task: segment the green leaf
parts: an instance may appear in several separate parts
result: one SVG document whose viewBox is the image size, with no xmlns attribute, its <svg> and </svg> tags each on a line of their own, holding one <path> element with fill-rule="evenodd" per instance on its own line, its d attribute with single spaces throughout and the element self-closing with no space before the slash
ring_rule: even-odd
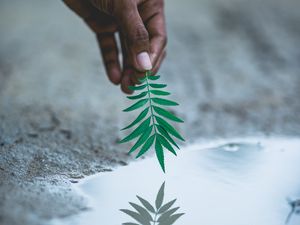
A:
<svg viewBox="0 0 300 225">
<path fill-rule="evenodd" d="M 126 214 L 130 216 L 138 222 L 144 225 L 151 225 L 150 222 L 151 221 L 149 221 L 145 218 L 144 218 L 138 213 L 130 210 L 124 209 L 119 210 Z"/>
<path fill-rule="evenodd" d="M 161 186 L 157 194 L 155 202 L 156 206 L 157 211 L 159 209 L 160 209 L 161 206 L 163 202 L 164 196 L 165 182 L 161 185 Z"/>
<path fill-rule="evenodd" d="M 169 143 L 162 135 L 158 134 L 157 133 L 157 137 L 161 144 L 165 147 L 172 153 L 176 156 L 177 156 L 176 152 L 175 151 L 171 145 Z"/>
<path fill-rule="evenodd" d="M 152 81 L 157 80 L 161 77 L 158 75 L 151 75 L 146 77 L 150 80 L 154 80 Z"/>
<path fill-rule="evenodd" d="M 171 216 L 166 220 L 162 222 L 159 223 L 159 225 L 171 225 L 175 223 L 177 219 L 178 220 L 183 214 L 184 216 L 184 213 L 179 213 L 181 214 L 175 214 Z"/>
<path fill-rule="evenodd" d="M 146 91 L 144 92 L 143 92 L 137 95 L 133 96 L 127 96 L 128 99 L 134 100 L 142 98 L 146 96 L 148 92 Z"/>
<path fill-rule="evenodd" d="M 166 220 L 180 208 L 178 207 L 171 209 L 167 211 L 160 216 L 157 221 L 160 222 L 164 222 Z"/>
<path fill-rule="evenodd" d="M 129 89 L 133 91 L 145 89 L 144 88 L 148 85 L 144 84 L 143 85 L 135 86 L 128 86 Z"/>
<path fill-rule="evenodd" d="M 159 132 L 170 142 L 179 149 L 180 149 L 179 147 L 173 139 L 163 127 L 159 125 L 156 126 Z"/>
<path fill-rule="evenodd" d="M 156 137 L 155 147 L 156 155 L 162 169 L 165 174 L 164 156 L 164 154 L 162 146 L 159 140 Z"/>
<path fill-rule="evenodd" d="M 150 92 L 155 95 L 165 96 L 170 95 L 170 93 L 165 91 L 157 90 L 151 90 Z"/>
<path fill-rule="evenodd" d="M 147 97 L 146 99 L 142 99 L 135 103 L 129 107 L 123 110 L 125 112 L 131 111 L 137 109 L 141 107 L 147 103 L 149 99 Z"/>
<path fill-rule="evenodd" d="M 147 77 L 145 75 L 143 78 L 139 78 L 138 81 L 141 81 L 139 82 L 144 83 L 147 79 Z"/>
<path fill-rule="evenodd" d="M 129 203 L 141 216 L 149 221 L 153 221 L 153 219 L 149 212 L 147 210 L 140 206 L 134 203 L 129 202 Z"/>
<path fill-rule="evenodd" d="M 131 149 L 129 152 L 130 153 L 134 152 L 134 151 L 139 147 L 148 139 L 151 134 L 153 127 L 153 125 L 151 125 L 140 137 L 135 144 Z"/>
<path fill-rule="evenodd" d="M 146 142 L 143 146 L 140 151 L 136 157 L 137 158 L 138 158 L 144 154 L 149 150 L 153 143 L 155 138 L 155 135 L 152 135 Z"/>
<path fill-rule="evenodd" d="M 142 133 L 149 127 L 151 118 L 150 116 L 149 118 L 145 120 L 131 133 L 123 139 L 120 141 L 118 142 L 120 143 L 124 143 L 129 141 L 137 137 Z"/>
<path fill-rule="evenodd" d="M 170 106 L 174 106 L 179 105 L 179 104 L 173 101 L 165 99 L 157 98 L 151 98 L 151 100 L 155 103 L 162 105 Z"/>
<path fill-rule="evenodd" d="M 164 88 L 168 86 L 165 84 L 159 84 L 149 83 L 149 85 L 153 88 Z"/>
<path fill-rule="evenodd" d="M 163 119 L 161 117 L 155 116 L 155 117 L 157 121 L 164 129 L 177 138 L 183 141 L 185 141 L 183 137 L 180 135 L 176 129 Z"/>
<path fill-rule="evenodd" d="M 176 201 L 176 199 L 173 200 L 163 205 L 158 212 L 158 214 L 160 214 L 166 212 Z"/>
<path fill-rule="evenodd" d="M 153 105 L 153 110 L 154 108 L 155 112 L 162 116 L 164 116 L 164 117 L 174 121 L 177 122 L 185 122 L 168 111 L 160 107 L 154 106 Z"/>
<path fill-rule="evenodd" d="M 148 107 L 142 111 L 138 116 L 131 124 L 121 130 L 123 130 L 128 129 L 135 125 L 139 122 L 145 118 L 148 113 L 149 109 L 149 107 Z"/>
<path fill-rule="evenodd" d="M 138 196 L 137 197 L 139 200 L 143 205 L 146 209 L 153 213 L 155 213 L 155 210 L 153 206 L 146 200 Z"/>
</svg>

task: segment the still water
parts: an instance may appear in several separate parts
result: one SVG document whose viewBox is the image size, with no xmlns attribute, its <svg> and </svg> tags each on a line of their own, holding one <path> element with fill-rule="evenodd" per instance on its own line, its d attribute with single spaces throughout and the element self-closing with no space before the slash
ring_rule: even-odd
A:
<svg viewBox="0 0 300 225">
<path fill-rule="evenodd" d="M 118 168 L 114 172 L 95 175 L 85 179 L 78 184 L 76 188 L 89 199 L 90 209 L 73 219 L 73 224 L 92 225 L 116 225 L 128 222 L 136 222 L 134 224 L 139 224 L 127 214 L 120 211 L 120 208 L 135 211 L 129 202 L 135 203 L 139 206 L 143 206 L 136 196 L 140 196 L 154 206 L 160 188 L 164 185 L 164 196 L 163 204 L 175 199 L 177 200 L 169 210 L 175 207 L 180 207 L 175 213 L 185 213 L 173 223 L 177 225 L 284 225 L 291 210 L 291 206 L 288 202 L 288 198 L 292 201 L 300 198 L 300 139 L 284 138 L 244 138 L 244 139 L 209 141 L 204 141 L 182 148 L 177 158 L 170 155 L 166 157 L 166 174 L 162 173 L 155 157 L 131 163 L 129 166 Z M 291 214 L 288 225 L 300 225 L 299 205 L 294 202 L 295 213 Z M 165 224 L 156 222 L 155 225 Z M 154 214 L 149 213 L 154 219 Z"/>
</svg>

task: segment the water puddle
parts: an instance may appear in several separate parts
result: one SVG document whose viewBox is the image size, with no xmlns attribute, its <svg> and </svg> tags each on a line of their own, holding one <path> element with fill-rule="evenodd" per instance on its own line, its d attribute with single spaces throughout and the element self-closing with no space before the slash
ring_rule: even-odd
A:
<svg viewBox="0 0 300 225">
<path fill-rule="evenodd" d="M 300 225 L 300 202 L 294 201 L 300 198 L 300 139 L 272 138 L 250 138 L 246 139 L 225 140 L 198 143 L 182 149 L 177 158 L 170 156 L 166 158 L 167 173 L 163 175 L 155 157 L 133 163 L 126 167 L 119 168 L 113 172 L 91 176 L 76 185 L 81 192 L 89 198 L 91 209 L 77 217 L 72 224 L 96 225 L 116 225 L 131 222 L 127 225 L 141 224 L 154 225 L 259 225 L 284 225 L 288 219 L 288 225 Z M 157 213 L 156 205 L 162 212 Z M 172 202 L 163 208 L 164 204 Z M 158 222 L 148 222 L 152 219 Z M 161 219 L 161 215 L 165 216 Z"/>
</svg>

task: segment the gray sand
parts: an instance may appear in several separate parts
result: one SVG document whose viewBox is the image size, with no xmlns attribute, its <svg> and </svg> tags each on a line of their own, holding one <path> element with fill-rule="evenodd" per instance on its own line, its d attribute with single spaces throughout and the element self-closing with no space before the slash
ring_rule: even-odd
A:
<svg viewBox="0 0 300 225">
<path fill-rule="evenodd" d="M 72 183 L 85 176 L 99 172 L 109 172 L 116 166 L 125 165 L 132 159 L 127 155 L 128 145 L 117 146 L 116 142 L 122 135 L 119 129 L 135 116 L 125 114 L 120 111 L 129 104 L 118 87 L 112 85 L 107 79 L 102 66 L 96 41 L 94 36 L 78 17 L 73 14 L 61 1 L 51 1 L 29 0 L 25 1 L 1 0 L 0 7 L 0 167 L 0 224 L 6 225 L 47 224 L 50 219 L 68 216 L 86 209 L 85 200 L 71 189 Z M 182 104 L 174 111 L 187 122 L 180 128 L 189 143 L 201 138 L 229 137 L 255 135 L 280 135 L 299 136 L 300 132 L 300 27 L 299 0 L 280 1 L 276 0 L 255 1 L 237 0 L 213 0 L 194 1 L 167 0 L 167 18 L 169 35 L 168 56 L 161 70 L 162 78 L 169 86 L 173 99 Z"/>
</svg>

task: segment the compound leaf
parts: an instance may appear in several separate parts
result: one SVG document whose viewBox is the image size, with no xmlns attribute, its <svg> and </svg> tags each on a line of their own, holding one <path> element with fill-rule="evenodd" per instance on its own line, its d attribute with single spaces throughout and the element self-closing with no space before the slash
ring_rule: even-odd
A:
<svg viewBox="0 0 300 225">
<path fill-rule="evenodd" d="M 137 158 L 138 158 L 144 154 L 149 150 L 153 143 L 155 138 L 155 137 L 154 133 L 146 142 L 143 146 L 140 151 L 136 157 Z"/>
<path fill-rule="evenodd" d="M 129 152 L 130 153 L 134 152 L 137 148 L 141 146 L 149 137 L 151 134 L 153 127 L 153 125 L 151 125 L 151 126 L 146 129 L 146 130 L 140 137 L 135 144 L 131 149 Z"/>
<path fill-rule="evenodd" d="M 175 128 L 163 119 L 161 117 L 155 116 L 155 117 L 157 121 L 164 129 L 177 138 L 183 141 L 185 141 L 184 139 L 178 132 Z"/>
<path fill-rule="evenodd" d="M 169 218 L 164 221 L 159 223 L 159 225 L 171 225 L 177 221 L 175 220 L 177 220 L 183 215 L 185 214 L 183 213 L 179 213 L 181 214 L 175 214 L 169 217 Z"/>
<path fill-rule="evenodd" d="M 155 202 L 156 208 L 157 210 L 160 209 L 161 206 L 163 202 L 164 196 L 165 182 L 161 185 L 161 186 L 157 194 Z"/>
<path fill-rule="evenodd" d="M 172 153 L 176 156 L 177 156 L 176 152 L 175 151 L 171 145 L 169 143 L 162 135 L 158 134 L 157 133 L 157 137 L 161 144 L 165 147 Z"/>
<path fill-rule="evenodd" d="M 146 96 L 148 92 L 146 90 L 145 92 L 141 92 L 140 94 L 133 96 L 127 96 L 128 99 L 134 100 L 142 98 Z"/>
<path fill-rule="evenodd" d="M 165 96 L 170 95 L 170 93 L 165 91 L 157 90 L 151 90 L 150 92 L 155 95 Z"/>
<path fill-rule="evenodd" d="M 160 222 L 164 222 L 166 220 L 172 215 L 180 208 L 178 207 L 171 209 L 162 214 L 161 215 L 158 219 L 157 221 Z"/>
<path fill-rule="evenodd" d="M 153 221 L 153 219 L 149 212 L 144 208 L 134 203 L 129 202 L 131 203 L 129 203 L 141 216 L 149 221 Z"/>
<path fill-rule="evenodd" d="M 177 149 L 179 149 L 179 147 L 173 139 L 168 133 L 162 126 L 158 125 L 157 128 L 160 133 L 170 142 L 175 146 L 176 146 Z"/>
<path fill-rule="evenodd" d="M 158 214 L 160 214 L 166 212 L 176 201 L 176 199 L 173 200 L 165 204 L 159 209 Z"/>
<path fill-rule="evenodd" d="M 130 216 L 138 222 L 144 225 L 151 225 L 150 221 L 145 218 L 142 217 L 139 213 L 126 209 L 123 209 L 119 210 L 126 214 Z"/>
<path fill-rule="evenodd" d="M 146 99 L 142 99 L 135 103 L 129 107 L 123 110 L 125 112 L 132 111 L 141 107 L 145 105 L 149 100 L 147 97 Z"/>
<path fill-rule="evenodd" d="M 146 209 L 153 213 L 155 213 L 155 210 L 153 206 L 146 200 L 138 196 L 137 197 L 139 200 L 143 205 Z"/>
<path fill-rule="evenodd" d="M 164 156 L 164 154 L 162 146 L 159 140 L 156 137 L 155 147 L 156 155 L 160 165 L 163 171 L 164 173 L 165 171 Z"/>
<path fill-rule="evenodd" d="M 148 76 L 148 79 L 153 81 L 156 80 L 157 80 L 161 77 L 159 75 L 156 75 L 152 76 Z"/>
<path fill-rule="evenodd" d="M 164 88 L 168 86 L 165 84 L 160 84 L 150 83 L 150 85 L 149 83 L 150 87 L 155 88 Z"/>
<path fill-rule="evenodd" d="M 159 98 L 151 98 L 151 100 L 155 103 L 162 105 L 169 106 L 175 106 L 179 105 L 179 104 L 173 101 L 165 99 Z"/>
<path fill-rule="evenodd" d="M 145 120 L 131 133 L 123 139 L 120 141 L 118 142 L 120 143 L 124 143 L 129 141 L 137 137 L 142 133 L 146 130 L 145 129 L 149 127 L 151 118 L 150 116 L 149 118 Z"/>
<path fill-rule="evenodd" d="M 129 89 L 133 91 L 145 89 L 144 88 L 148 85 L 144 84 L 143 85 L 135 86 L 128 86 Z"/>
<path fill-rule="evenodd" d="M 183 120 L 177 117 L 168 111 L 162 108 L 157 106 L 153 106 L 153 108 L 155 111 L 157 113 L 162 116 L 164 116 L 164 117 L 174 121 L 177 122 L 184 122 Z"/>
<path fill-rule="evenodd" d="M 142 111 L 138 116 L 131 124 L 121 130 L 123 130 L 128 129 L 135 125 L 139 122 L 145 118 L 148 113 L 149 109 L 149 107 L 148 107 Z"/>
</svg>

